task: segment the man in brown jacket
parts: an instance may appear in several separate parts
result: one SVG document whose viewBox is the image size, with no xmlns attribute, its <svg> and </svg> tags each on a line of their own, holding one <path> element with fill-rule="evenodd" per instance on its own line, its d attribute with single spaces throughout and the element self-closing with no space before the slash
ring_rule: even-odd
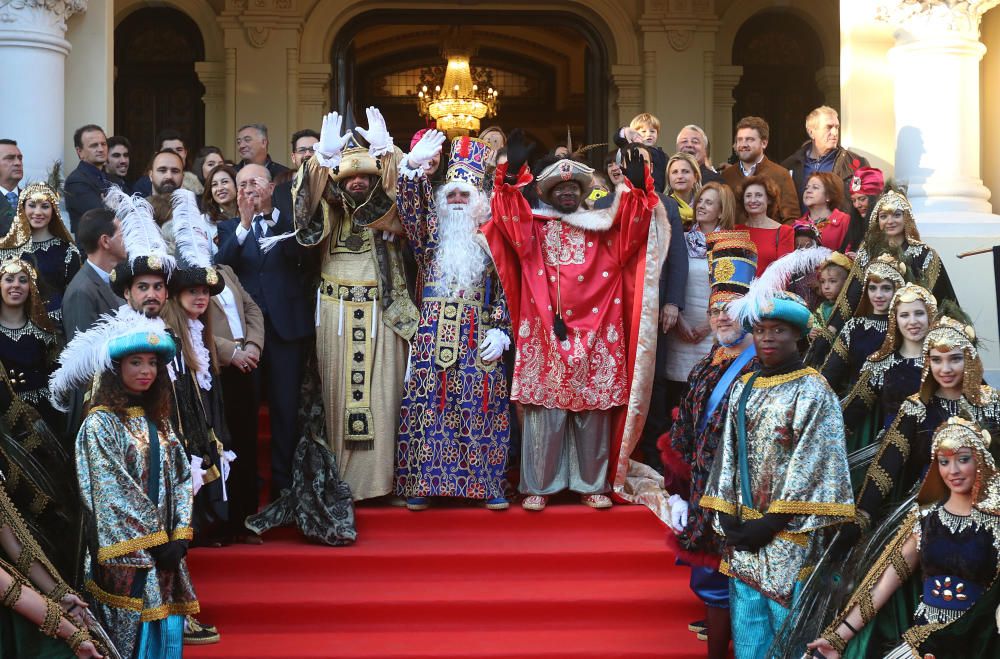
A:
<svg viewBox="0 0 1000 659">
<path fill-rule="evenodd" d="M 770 219 L 783 223 L 789 223 L 800 217 L 796 188 L 790 173 L 780 165 L 768 159 L 764 152 L 768 144 L 769 136 L 769 125 L 763 118 L 752 116 L 741 118 L 736 127 L 736 136 L 734 145 L 739 161 L 725 169 L 722 174 L 725 182 L 734 192 L 737 197 L 737 222 L 742 223 L 746 220 L 742 200 L 739 196 L 739 187 L 745 177 L 756 175 L 766 176 L 775 183 L 780 192 L 777 202 L 777 216 Z"/>
<path fill-rule="evenodd" d="M 226 532 L 231 540 L 260 544 L 259 535 L 248 533 L 243 524 L 246 517 L 257 512 L 258 502 L 257 481 L 258 397 L 257 393 L 260 389 L 258 366 L 265 339 L 265 326 L 262 312 L 249 294 L 243 288 L 234 271 L 229 266 L 221 265 L 216 267 L 225 284 L 223 292 L 212 297 L 209 306 L 216 349 L 222 368 L 221 375 L 226 421 L 238 459 L 233 462 L 227 486 L 229 497 L 229 520 Z"/>
</svg>

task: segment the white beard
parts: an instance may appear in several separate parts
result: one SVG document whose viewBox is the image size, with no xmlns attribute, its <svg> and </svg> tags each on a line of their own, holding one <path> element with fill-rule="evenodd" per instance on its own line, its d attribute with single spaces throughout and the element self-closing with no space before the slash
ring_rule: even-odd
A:
<svg viewBox="0 0 1000 659">
<path fill-rule="evenodd" d="M 479 199 L 474 198 L 471 203 L 448 205 L 443 198 L 437 206 L 439 243 L 435 255 L 435 259 L 441 274 L 441 282 L 452 295 L 479 285 L 487 264 L 487 256 L 475 238 L 478 227 Z"/>
</svg>

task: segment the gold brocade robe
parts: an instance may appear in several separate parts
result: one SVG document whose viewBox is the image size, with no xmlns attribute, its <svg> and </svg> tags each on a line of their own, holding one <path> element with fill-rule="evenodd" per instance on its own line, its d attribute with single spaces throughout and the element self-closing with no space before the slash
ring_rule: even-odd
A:
<svg viewBox="0 0 1000 659">
<path fill-rule="evenodd" d="M 805 368 L 785 374 L 755 379 L 745 406 L 746 450 L 752 501 L 742 500 L 737 425 L 740 398 L 752 373 L 742 375 L 731 390 L 723 436 L 700 506 L 747 520 L 758 519 L 767 513 L 792 514 L 789 524 L 767 545 L 757 552 L 739 551 L 727 545 L 719 571 L 739 579 L 784 606 L 790 605 L 795 584 L 809 573 L 823 547 L 823 529 L 854 517 L 854 506 L 839 400 L 816 370 Z M 713 525 L 718 534 L 725 535 L 717 515 Z"/>
<path fill-rule="evenodd" d="M 310 158 L 299 172 L 293 192 L 296 238 L 301 244 L 322 249 L 321 272 L 317 295 L 317 351 L 326 415 L 328 443 L 336 456 L 343 480 L 348 483 L 355 501 L 386 495 L 392 491 L 396 438 L 409 341 L 416 329 L 420 314 L 413 300 L 403 258 L 404 239 L 395 234 L 390 238 L 383 237 L 383 231 L 401 231 L 395 208 L 395 166 L 401 153 L 397 150 L 382 157 L 381 199 L 391 201 L 372 223 L 347 212 L 329 170 Z"/>
</svg>

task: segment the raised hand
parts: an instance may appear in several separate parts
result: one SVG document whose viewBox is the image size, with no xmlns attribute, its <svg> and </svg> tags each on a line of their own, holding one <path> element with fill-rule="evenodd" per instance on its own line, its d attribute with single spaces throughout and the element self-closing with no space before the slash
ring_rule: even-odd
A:
<svg viewBox="0 0 1000 659">
<path fill-rule="evenodd" d="M 522 129 L 516 128 L 509 134 L 507 145 L 507 182 L 512 183 L 516 181 L 518 173 L 526 162 L 535 145 L 527 140 Z"/>
<path fill-rule="evenodd" d="M 319 143 L 314 146 L 314 152 L 320 165 L 326 167 L 335 167 L 339 166 L 343 149 L 351 137 L 350 132 L 341 133 L 343 119 L 336 111 L 328 114 L 323 118 Z"/>
<path fill-rule="evenodd" d="M 646 168 L 646 163 L 637 147 L 632 147 L 623 151 L 621 168 L 624 175 L 634 187 L 640 190 L 645 190 Z"/>
<path fill-rule="evenodd" d="M 368 122 L 368 130 L 359 127 L 355 130 L 369 143 L 369 154 L 373 157 L 378 157 L 392 150 L 393 141 L 388 132 L 385 121 L 381 113 L 376 107 L 373 106 L 366 109 L 366 114 Z"/>
<path fill-rule="evenodd" d="M 441 152 L 442 146 L 446 138 L 444 134 L 437 130 L 431 129 L 424 133 L 423 135 L 407 156 L 408 166 L 414 170 L 422 168 Z"/>
</svg>

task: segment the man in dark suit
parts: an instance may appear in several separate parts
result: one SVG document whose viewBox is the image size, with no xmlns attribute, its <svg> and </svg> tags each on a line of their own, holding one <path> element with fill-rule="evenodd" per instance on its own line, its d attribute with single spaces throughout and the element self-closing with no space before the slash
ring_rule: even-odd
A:
<svg viewBox="0 0 1000 659">
<path fill-rule="evenodd" d="M 12 225 L 16 213 L 19 191 L 18 187 L 23 177 L 23 155 L 18 147 L 17 142 L 11 139 L 0 139 L 0 236 L 6 235 Z"/>
<path fill-rule="evenodd" d="M 76 234 L 80 220 L 86 211 L 103 207 L 103 196 L 111 183 L 104 171 L 108 152 L 106 135 L 101 127 L 90 124 L 77 129 L 74 133 L 74 144 L 80 162 L 76 169 L 70 173 L 65 182 L 66 207 L 70 217 L 71 231 Z"/>
<path fill-rule="evenodd" d="M 233 268 L 243 286 L 263 313 L 267 346 L 262 355 L 261 363 L 270 411 L 271 441 L 272 497 L 277 497 L 283 489 L 292 487 L 291 463 L 298 436 L 297 414 L 305 360 L 312 343 L 315 330 L 305 264 L 307 259 L 306 250 L 294 238 L 281 241 L 265 253 L 260 247 L 260 239 L 294 233 L 290 197 L 272 200 L 273 186 L 270 173 L 262 164 L 247 164 L 237 174 L 238 203 L 241 216 L 219 224 L 219 249 L 217 261 Z"/>
<path fill-rule="evenodd" d="M 287 167 L 272 160 L 269 154 L 269 143 L 267 126 L 260 123 L 243 125 L 239 130 L 237 136 L 237 148 L 242 160 L 234 166 L 237 172 L 249 164 L 257 164 L 267 168 L 272 182 L 280 174 L 288 170 Z"/>
<path fill-rule="evenodd" d="M 77 333 L 91 328 L 102 314 L 110 312 L 124 304 L 124 300 L 113 293 L 110 284 L 110 274 L 118 263 L 126 258 L 121 225 L 112 211 L 102 208 L 86 211 L 80 221 L 77 236 L 87 255 L 86 261 L 68 285 L 63 299 L 62 320 L 67 341 Z M 74 397 L 67 418 L 68 437 L 75 437 L 83 418 L 84 393 L 80 391 Z"/>
</svg>

